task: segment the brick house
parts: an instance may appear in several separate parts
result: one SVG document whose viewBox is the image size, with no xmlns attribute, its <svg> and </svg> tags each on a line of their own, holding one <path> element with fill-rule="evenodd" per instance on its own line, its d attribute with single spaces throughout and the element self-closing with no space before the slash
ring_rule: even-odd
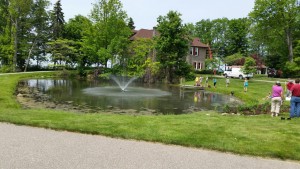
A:
<svg viewBox="0 0 300 169">
<path fill-rule="evenodd" d="M 206 59 L 208 54 L 210 51 L 210 49 L 208 45 L 202 43 L 199 38 L 194 38 L 191 44 L 190 43 L 190 48 L 189 53 L 186 58 L 186 61 L 191 65 L 192 65 L 195 70 L 201 70 L 205 69 L 205 59 Z M 209 55 L 211 55 L 210 53 Z"/>
<path fill-rule="evenodd" d="M 210 58 L 211 57 L 211 53 L 210 49 L 208 45 L 202 43 L 199 38 L 194 38 L 192 42 L 190 44 L 190 48 L 189 52 L 186 57 L 186 61 L 191 65 L 192 65 L 195 70 L 201 70 L 205 69 L 205 60 L 209 54 Z M 158 35 L 158 32 L 154 29 L 149 30 L 147 29 L 141 29 L 139 30 L 135 30 L 130 38 L 130 40 L 134 40 L 138 38 L 153 38 L 153 37 Z"/>
</svg>

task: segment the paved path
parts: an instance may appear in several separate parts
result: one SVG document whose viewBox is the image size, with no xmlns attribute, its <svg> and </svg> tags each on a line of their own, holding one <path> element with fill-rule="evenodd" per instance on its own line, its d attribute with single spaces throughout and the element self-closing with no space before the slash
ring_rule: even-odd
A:
<svg viewBox="0 0 300 169">
<path fill-rule="evenodd" d="M 0 76 L 7 75 L 21 74 L 28 74 L 32 73 L 36 73 L 40 72 L 38 73 L 45 72 L 55 72 L 53 71 L 32 71 L 30 72 L 23 72 L 9 73 L 0 73 Z"/>
<path fill-rule="evenodd" d="M 109 138 L 101 136 L 97 136 L 74 133 L 62 131 L 56 131 L 39 128 L 11 125 L 13 124 L 0 123 L 0 169 L 283 169 L 300 169 L 300 163 L 268 159 L 257 158 L 230 154 L 191 148 L 139 141 L 116 139 Z"/>
</svg>

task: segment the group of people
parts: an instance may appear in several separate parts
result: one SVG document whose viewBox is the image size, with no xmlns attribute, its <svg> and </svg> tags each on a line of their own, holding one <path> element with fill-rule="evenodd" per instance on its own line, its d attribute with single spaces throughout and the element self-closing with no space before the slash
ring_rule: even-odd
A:
<svg viewBox="0 0 300 169">
<path fill-rule="evenodd" d="M 287 97 L 291 97 L 290 102 L 290 117 L 289 119 L 292 118 L 296 117 L 300 117 L 300 88 L 299 79 L 297 79 L 296 78 L 295 83 L 291 80 L 290 79 L 286 85 L 287 91 Z M 271 116 L 278 116 L 280 111 L 280 106 L 281 106 L 283 101 L 285 98 L 284 91 L 279 81 L 278 80 L 272 88 L 271 99 Z"/>
<path fill-rule="evenodd" d="M 196 77 L 195 80 L 195 86 L 198 86 L 203 87 L 204 85 L 202 85 L 202 84 L 204 77 L 199 76 L 201 77 Z M 206 76 L 205 80 L 205 87 L 208 87 L 208 76 Z"/>
<path fill-rule="evenodd" d="M 203 79 L 203 77 L 196 77 L 195 80 L 195 86 L 201 86 L 201 87 L 204 86 L 203 84 L 202 86 Z M 248 88 L 248 79 L 246 78 L 245 77 L 243 85 L 244 89 L 244 92 L 247 92 Z M 226 87 L 229 87 L 230 81 L 229 77 L 226 77 L 225 84 L 226 82 Z M 217 80 L 214 76 L 213 80 L 213 84 L 214 88 L 216 88 L 217 82 Z M 205 87 L 209 87 L 208 80 L 208 76 L 206 76 L 205 80 Z"/>
</svg>

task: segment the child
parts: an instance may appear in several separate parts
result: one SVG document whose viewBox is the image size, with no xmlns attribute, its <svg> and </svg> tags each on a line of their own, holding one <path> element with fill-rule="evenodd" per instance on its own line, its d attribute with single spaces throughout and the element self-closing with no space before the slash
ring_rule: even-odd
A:
<svg viewBox="0 0 300 169">
<path fill-rule="evenodd" d="M 267 100 L 272 98 L 271 92 L 269 92 L 267 96 L 264 98 L 263 99 L 263 100 Z"/>
<path fill-rule="evenodd" d="M 206 76 L 206 81 L 205 79 L 206 87 L 208 87 L 208 76 Z"/>
<path fill-rule="evenodd" d="M 230 82 L 229 78 L 227 76 L 226 81 L 226 87 L 228 87 Z"/>
<path fill-rule="evenodd" d="M 244 83 L 244 92 L 247 92 L 248 85 L 248 81 L 247 78 L 245 78 Z"/>
<path fill-rule="evenodd" d="M 213 78 L 214 88 L 216 88 L 217 79 L 215 78 Z"/>
<path fill-rule="evenodd" d="M 195 79 L 195 86 L 199 86 L 199 78 L 197 76 Z"/>
</svg>

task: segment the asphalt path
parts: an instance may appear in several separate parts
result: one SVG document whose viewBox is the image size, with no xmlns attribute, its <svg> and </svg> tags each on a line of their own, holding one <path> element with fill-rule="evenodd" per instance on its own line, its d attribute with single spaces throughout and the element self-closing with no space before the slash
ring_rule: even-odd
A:
<svg viewBox="0 0 300 169">
<path fill-rule="evenodd" d="M 53 71 L 33 71 L 31 72 L 23 72 L 9 73 L 0 73 L 0 76 L 7 75 L 21 74 L 27 74 L 41 72 L 55 72 Z"/>
<path fill-rule="evenodd" d="M 0 169 L 283 169 L 300 169 L 300 163 L 292 161 L 283 161 L 275 159 L 269 159 L 245 156 L 241 156 L 228 153 L 221 153 L 219 152 L 185 147 L 140 141 L 117 139 L 100 136 L 75 133 L 63 131 L 56 131 L 47 129 L 24 126 L 20 126 L 4 123 L 0 123 Z"/>
</svg>

